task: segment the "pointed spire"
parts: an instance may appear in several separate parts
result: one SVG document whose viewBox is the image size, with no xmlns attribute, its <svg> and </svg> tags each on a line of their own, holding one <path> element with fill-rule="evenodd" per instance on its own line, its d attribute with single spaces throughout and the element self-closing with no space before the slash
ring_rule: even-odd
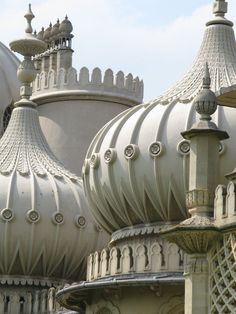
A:
<svg viewBox="0 0 236 314">
<path fill-rule="evenodd" d="M 216 17 L 217 16 L 224 17 L 228 10 L 228 3 L 224 0 L 215 0 L 213 4 L 213 15 L 214 13 Z"/>
<path fill-rule="evenodd" d="M 206 62 L 205 67 L 205 71 L 203 79 L 203 86 L 202 84 L 203 89 L 210 89 L 211 81 L 209 69 L 208 62 Z"/>
</svg>

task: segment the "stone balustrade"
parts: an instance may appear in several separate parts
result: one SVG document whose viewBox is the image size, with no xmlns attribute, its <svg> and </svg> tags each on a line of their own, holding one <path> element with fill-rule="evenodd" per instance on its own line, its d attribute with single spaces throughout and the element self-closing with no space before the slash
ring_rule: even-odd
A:
<svg viewBox="0 0 236 314">
<path fill-rule="evenodd" d="M 220 185 L 216 188 L 215 197 L 215 202 L 214 206 L 215 210 L 215 216 L 216 224 L 218 225 L 230 223 L 236 223 L 236 185 L 233 181 L 229 182 L 227 186 L 221 185 Z"/>
<path fill-rule="evenodd" d="M 101 251 L 89 255 L 87 262 L 87 280 L 90 281 L 104 277 L 134 273 L 142 273 L 149 272 L 147 273 L 166 272 L 183 272 L 183 268 L 185 257 L 178 247 L 177 245 L 168 243 L 163 240 L 158 240 L 150 239 L 144 243 L 140 243 L 140 241 L 135 241 L 129 245 L 118 245 L 111 248 L 106 248 Z"/>
</svg>

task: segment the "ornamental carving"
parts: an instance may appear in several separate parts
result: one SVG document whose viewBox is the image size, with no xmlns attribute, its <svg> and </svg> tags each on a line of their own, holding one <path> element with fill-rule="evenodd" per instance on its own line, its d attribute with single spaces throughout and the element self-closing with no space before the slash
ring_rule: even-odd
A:
<svg viewBox="0 0 236 314">
<path fill-rule="evenodd" d="M 40 218 L 40 215 L 38 211 L 34 210 L 29 210 L 26 215 L 27 218 L 29 222 L 34 223 L 38 222 Z"/>
<path fill-rule="evenodd" d="M 116 158 L 116 152 L 114 148 L 110 148 L 106 150 L 104 154 L 104 159 L 107 164 L 114 162 Z"/>
<path fill-rule="evenodd" d="M 139 154 L 139 150 L 138 146 L 133 144 L 130 144 L 126 146 L 124 150 L 124 154 L 126 159 L 133 159 L 137 158 L 138 154 Z"/>
<path fill-rule="evenodd" d="M 86 220 L 84 216 L 77 216 L 76 215 L 75 220 L 76 225 L 80 228 L 85 226 L 86 224 Z"/>
<path fill-rule="evenodd" d="M 126 244 L 114 246 L 111 249 L 107 248 L 102 250 L 102 252 L 96 252 L 89 255 L 87 266 L 87 280 L 90 281 L 104 277 L 120 274 L 130 274 L 130 272 L 134 273 L 159 272 L 166 272 L 167 270 L 175 272 L 182 272 L 185 257 L 184 254 L 177 245 L 162 240 L 156 241 L 153 237 L 143 241 L 139 240 L 135 241 L 130 241 L 128 246 Z"/>
<path fill-rule="evenodd" d="M 194 189 L 196 190 L 188 191 L 186 194 L 186 205 L 188 209 L 190 209 L 199 206 L 213 206 L 214 202 L 214 193 L 211 193 L 207 190 L 202 190 Z"/>
<path fill-rule="evenodd" d="M 64 221 L 64 217 L 62 213 L 58 212 L 57 212 L 53 214 L 52 217 L 52 221 L 56 224 L 62 224 Z"/>
<path fill-rule="evenodd" d="M 182 140 L 178 145 L 177 147 L 177 151 L 182 155 L 189 155 L 190 151 L 190 141 L 186 140 Z"/>
<path fill-rule="evenodd" d="M 153 142 L 149 147 L 149 152 L 152 157 L 156 157 L 160 155 L 161 155 L 161 154 L 163 151 L 163 145 L 162 143 L 157 141 L 158 142 Z"/>
<path fill-rule="evenodd" d="M 78 177 L 66 170 L 53 154 L 47 143 L 40 127 L 37 109 L 29 108 L 15 108 L 12 113 L 10 122 L 1 140 L 0 155 L 0 173 L 3 175 L 8 175 L 15 171 L 16 171 L 22 175 L 27 176 L 31 173 L 35 174 L 41 177 L 44 177 L 50 175 L 60 179 L 66 177 L 73 181 L 77 181 Z"/>
<path fill-rule="evenodd" d="M 5 221 L 10 221 L 14 218 L 14 214 L 12 210 L 8 208 L 6 208 L 2 210 L 1 213 L 1 218 Z"/>
</svg>

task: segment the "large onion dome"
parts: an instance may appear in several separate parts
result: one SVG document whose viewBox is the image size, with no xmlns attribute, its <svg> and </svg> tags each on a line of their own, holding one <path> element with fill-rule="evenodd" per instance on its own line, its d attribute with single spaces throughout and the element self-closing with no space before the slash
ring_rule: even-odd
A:
<svg viewBox="0 0 236 314">
<path fill-rule="evenodd" d="M 102 128 L 95 137 L 89 148 L 83 169 L 83 175 L 87 198 L 97 220 L 107 231 L 112 232 L 123 227 L 154 222 L 171 222 L 183 220 L 188 216 L 185 204 L 185 192 L 188 187 L 189 142 L 181 137 L 180 133 L 190 128 L 197 118 L 194 107 L 193 100 L 201 88 L 206 61 L 209 66 L 210 75 L 212 79 L 211 89 L 217 94 L 219 99 L 227 100 L 227 93 L 231 90 L 231 101 L 236 101 L 236 98 L 232 99 L 232 92 L 236 83 L 236 46 L 234 33 L 232 28 L 233 23 L 227 20 L 224 16 L 227 11 L 227 3 L 223 1 L 214 1 L 214 19 L 208 22 L 201 47 L 193 66 L 180 82 L 162 96 L 146 104 L 142 104 L 122 113 Z M 221 144 L 219 148 L 220 160 L 220 181 L 223 182 L 225 173 L 229 172 L 235 164 L 236 145 L 235 140 L 232 136 L 228 141 Z M 236 113 L 234 109 L 219 106 L 212 119 L 221 129 L 225 129 L 231 135 L 236 133 Z"/>
<path fill-rule="evenodd" d="M 10 45 L 12 49 L 24 55 L 24 59 L 18 70 L 18 77 L 22 83 L 21 92 L 21 100 L 16 103 L 8 126 L 0 141 L 0 272 L 0 277 L 14 277 L 23 276 L 29 278 L 46 278 L 52 281 L 56 278 L 60 279 L 75 280 L 79 278 L 83 269 L 84 258 L 94 249 L 100 240 L 100 234 L 88 210 L 87 204 L 85 199 L 81 180 L 75 175 L 66 170 L 53 154 L 50 149 L 41 130 L 36 104 L 29 100 L 32 90 L 30 84 L 37 74 L 30 56 L 42 52 L 45 48 L 45 43 L 35 38 L 32 34 L 32 29 L 30 22 L 33 16 L 31 10 L 26 15 L 28 23 L 25 38 L 13 41 Z"/>
</svg>

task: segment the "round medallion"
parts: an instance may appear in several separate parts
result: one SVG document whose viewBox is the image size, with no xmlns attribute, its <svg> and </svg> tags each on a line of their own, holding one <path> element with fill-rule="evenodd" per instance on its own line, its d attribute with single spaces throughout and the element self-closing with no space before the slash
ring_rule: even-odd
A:
<svg viewBox="0 0 236 314">
<path fill-rule="evenodd" d="M 52 216 L 53 222 L 56 224 L 62 224 L 64 222 L 64 218 L 63 214 L 59 212 L 55 212 Z"/>
<path fill-rule="evenodd" d="M 125 147 L 124 152 L 125 158 L 128 159 L 133 159 L 137 158 L 139 151 L 139 150 L 138 146 L 133 144 L 129 144 L 129 145 Z"/>
<path fill-rule="evenodd" d="M 29 222 L 34 223 L 38 222 L 40 218 L 40 215 L 38 211 L 33 210 L 29 210 L 26 215 Z"/>
<path fill-rule="evenodd" d="M 90 159 L 90 166 L 93 168 L 97 168 L 99 164 L 99 154 L 96 153 L 92 154 L 92 155 Z"/>
<path fill-rule="evenodd" d="M 14 218 L 14 214 L 12 210 L 8 208 L 6 208 L 2 210 L 1 213 L 1 218 L 6 221 L 10 221 Z"/>
<path fill-rule="evenodd" d="M 76 216 L 75 219 L 76 225 L 81 228 L 82 226 L 83 228 L 86 224 L 86 220 L 84 216 Z"/>
<path fill-rule="evenodd" d="M 180 154 L 184 155 L 188 155 L 190 152 L 190 142 L 188 140 L 185 140 L 181 141 L 178 145 L 177 149 Z"/>
<path fill-rule="evenodd" d="M 162 153 L 163 149 L 163 146 L 161 142 L 157 141 L 158 142 L 153 142 L 149 147 L 149 151 L 151 156 L 153 157 L 157 157 L 158 156 Z"/>
<path fill-rule="evenodd" d="M 104 154 L 104 159 L 106 163 L 110 163 L 114 162 L 114 161 L 116 158 L 116 153 L 115 149 L 111 148 L 110 148 L 106 150 Z"/>
</svg>

